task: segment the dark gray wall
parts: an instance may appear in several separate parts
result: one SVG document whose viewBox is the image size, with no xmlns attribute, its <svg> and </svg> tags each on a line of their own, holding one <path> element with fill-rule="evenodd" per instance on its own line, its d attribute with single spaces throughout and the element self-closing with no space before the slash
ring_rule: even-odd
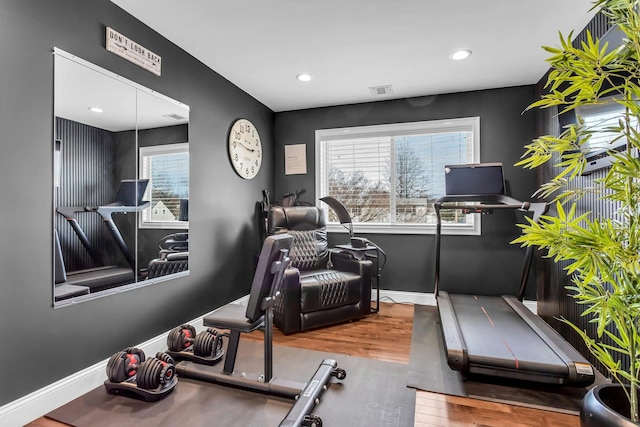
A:
<svg viewBox="0 0 640 427">
<path fill-rule="evenodd" d="M 252 260 L 258 242 L 253 210 L 262 188 L 273 188 L 273 112 L 107 0 L 3 0 L 0 4 L 0 122 L 2 142 L 0 198 L 4 206 L 0 231 L 5 243 L 0 248 L 1 285 L 0 290 L 0 341 L 4 343 L 0 356 L 0 365 L 5 367 L 0 395 L 0 406 L 107 358 L 124 347 L 139 343 L 247 293 L 249 288 Z M 52 309 L 52 232 L 53 50 L 55 46 L 186 104 L 191 107 L 189 136 L 191 157 L 190 262 L 191 274 L 187 277 L 60 309 Z M 232 122 L 241 116 L 252 120 L 260 132 L 265 152 L 263 169 L 253 181 L 241 180 L 232 170 L 226 151 L 226 137 Z M 158 77 L 104 50 L 105 25 L 113 28 L 163 57 L 162 76 Z"/>
<path fill-rule="evenodd" d="M 524 145 L 534 137 L 533 114 L 520 114 L 534 99 L 534 85 L 509 88 L 415 98 L 277 113 L 275 121 L 275 196 L 279 198 L 286 193 L 305 188 L 307 192 L 302 199 L 315 202 L 315 130 L 319 129 L 480 116 L 481 162 L 503 162 L 512 197 L 528 200 L 535 189 L 535 174 L 513 167 L 522 154 Z M 481 237 L 467 236 L 448 236 L 443 239 L 442 256 L 442 286 L 453 292 L 474 292 L 492 295 L 515 292 L 520 276 L 523 252 L 507 243 L 517 235 L 514 212 L 502 212 L 483 218 Z M 425 292 L 433 292 L 434 240 L 433 235 L 367 235 L 369 239 L 375 242 L 387 252 L 389 259 L 383 274 L 382 289 Z M 284 175 L 284 145 L 307 144 L 307 175 Z M 347 235 L 331 235 L 331 242 L 346 243 Z M 535 290 L 533 285 L 528 288 L 527 298 L 535 299 Z"/>
</svg>

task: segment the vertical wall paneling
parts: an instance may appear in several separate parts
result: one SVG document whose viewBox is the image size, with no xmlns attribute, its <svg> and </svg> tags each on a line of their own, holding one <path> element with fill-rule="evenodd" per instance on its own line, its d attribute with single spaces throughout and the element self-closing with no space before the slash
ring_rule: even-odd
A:
<svg viewBox="0 0 640 427">
<path fill-rule="evenodd" d="M 79 207 L 104 205 L 113 201 L 117 187 L 114 174 L 115 146 L 113 134 L 110 132 L 61 118 L 55 118 L 55 139 L 60 141 L 60 186 L 55 189 L 56 208 L 62 206 L 75 206 Z M 93 267 L 93 263 L 77 236 L 63 216 L 56 213 L 54 223 L 59 235 L 66 271 L 73 271 Z M 115 261 L 116 247 L 103 222 L 96 212 L 78 212 L 76 218 L 93 246 L 101 254 L 104 265 L 112 265 Z"/>
<path fill-rule="evenodd" d="M 538 275 L 538 314 L 555 328 L 575 347 L 583 354 L 602 372 L 603 368 L 589 352 L 583 341 L 569 326 L 562 323 L 557 319 L 564 318 L 577 325 L 592 337 L 596 337 L 596 327 L 588 322 L 588 318 L 581 316 L 582 311 L 586 308 L 577 304 L 573 298 L 569 296 L 566 286 L 570 285 L 570 279 L 564 270 L 568 263 L 555 263 L 549 259 L 538 264 L 544 273 Z M 557 108 L 536 111 L 536 130 L 538 135 L 559 135 L 562 131 Z M 615 206 L 609 202 L 599 200 L 593 195 L 588 195 L 579 201 L 578 207 L 582 212 L 590 211 L 596 216 L 615 217 Z M 573 41 L 575 46 L 585 40 L 588 31 L 595 37 L 601 38 L 613 28 L 604 15 L 598 14 Z M 583 188 L 590 185 L 596 179 L 604 177 L 606 170 L 599 170 L 590 175 L 581 177 L 570 183 L 570 188 Z M 550 161 L 538 174 L 539 184 L 551 179 L 557 172 Z M 544 86 L 547 80 L 546 74 L 540 81 L 536 88 L 536 95 L 538 99 L 544 92 Z M 551 207 L 550 214 L 554 214 L 555 210 Z"/>
</svg>

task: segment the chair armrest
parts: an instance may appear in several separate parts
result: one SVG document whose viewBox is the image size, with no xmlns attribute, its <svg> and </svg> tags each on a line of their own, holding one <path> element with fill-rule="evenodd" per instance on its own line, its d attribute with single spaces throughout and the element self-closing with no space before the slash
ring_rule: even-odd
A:
<svg viewBox="0 0 640 427">
<path fill-rule="evenodd" d="M 371 277 L 373 264 L 371 260 L 363 259 L 361 260 L 354 257 L 353 254 L 347 251 L 331 250 L 330 259 L 333 269 L 341 271 L 345 271 L 354 273 L 364 277 L 366 276 Z"/>
<path fill-rule="evenodd" d="M 365 315 L 369 314 L 371 310 L 371 281 L 373 270 L 373 264 L 371 260 L 363 259 L 362 260 L 355 258 L 353 254 L 347 251 L 332 250 L 330 255 L 330 259 L 333 269 L 340 271 L 345 271 L 357 274 L 361 277 L 361 286 L 360 290 L 361 294 L 361 298 L 362 314 Z"/>
<path fill-rule="evenodd" d="M 281 288 L 279 289 L 281 297 L 277 299 L 274 308 L 274 323 L 284 334 L 288 334 L 300 331 L 301 327 L 300 322 L 301 294 L 300 283 L 300 271 L 296 268 L 289 268 L 285 270 Z"/>
</svg>

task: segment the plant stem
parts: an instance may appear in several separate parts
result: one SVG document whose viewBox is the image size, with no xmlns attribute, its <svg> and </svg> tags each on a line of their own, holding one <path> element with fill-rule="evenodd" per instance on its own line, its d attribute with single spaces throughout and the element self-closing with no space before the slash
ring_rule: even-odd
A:
<svg viewBox="0 0 640 427">
<path fill-rule="evenodd" d="M 635 423 L 639 422 L 638 403 L 638 369 L 637 359 L 638 355 L 637 348 L 638 344 L 637 339 L 637 325 L 638 317 L 634 317 L 629 319 L 631 327 L 631 334 L 629 354 L 630 358 L 629 362 L 630 364 L 630 372 L 634 373 L 633 378 L 630 382 L 630 419 Z"/>
</svg>

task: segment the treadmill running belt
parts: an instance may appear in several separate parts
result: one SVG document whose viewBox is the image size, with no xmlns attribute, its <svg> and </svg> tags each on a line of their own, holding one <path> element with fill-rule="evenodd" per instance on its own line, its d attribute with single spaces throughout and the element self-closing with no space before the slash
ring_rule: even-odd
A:
<svg viewBox="0 0 640 427">
<path fill-rule="evenodd" d="M 449 294 L 453 305 L 461 333 L 467 346 L 468 354 L 468 362 L 470 366 L 489 366 L 497 368 L 537 372 L 544 372 L 548 375 L 564 377 L 568 374 L 568 368 L 561 358 L 549 347 L 544 339 L 540 338 L 502 298 L 470 295 L 455 295 Z"/>
</svg>

